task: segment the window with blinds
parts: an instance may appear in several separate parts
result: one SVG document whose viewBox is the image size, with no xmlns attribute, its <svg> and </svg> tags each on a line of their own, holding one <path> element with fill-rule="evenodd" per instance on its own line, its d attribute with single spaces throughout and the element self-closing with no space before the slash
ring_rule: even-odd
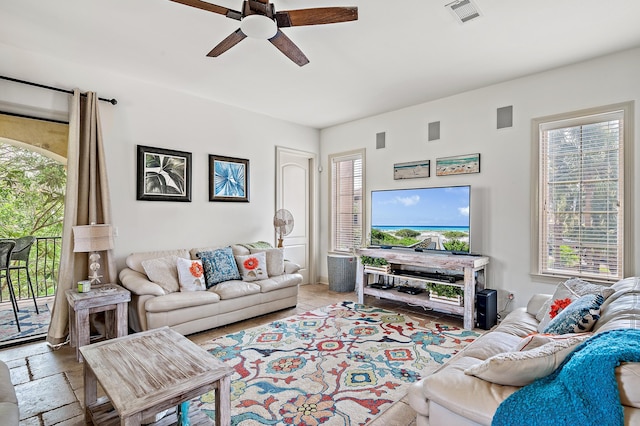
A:
<svg viewBox="0 0 640 426">
<path fill-rule="evenodd" d="M 364 149 L 354 152 L 339 154 L 330 156 L 331 169 L 330 184 L 331 209 L 330 242 L 331 251 L 338 252 L 352 252 L 354 248 L 360 247 L 362 244 L 364 225 Z"/>
<path fill-rule="evenodd" d="M 538 160 L 538 274 L 543 275 L 569 277 L 582 277 L 588 280 L 614 281 L 624 277 L 625 244 L 624 148 L 625 134 L 624 128 L 625 108 L 569 117 L 558 120 L 537 122 L 539 155 Z"/>
</svg>

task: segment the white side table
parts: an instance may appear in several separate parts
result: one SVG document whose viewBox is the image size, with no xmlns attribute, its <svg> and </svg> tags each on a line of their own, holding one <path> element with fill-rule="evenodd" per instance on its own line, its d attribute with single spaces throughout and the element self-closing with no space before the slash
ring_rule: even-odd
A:
<svg viewBox="0 0 640 426">
<path fill-rule="evenodd" d="M 76 348 L 76 355 L 79 362 L 83 361 L 79 348 L 90 343 L 90 331 L 89 316 L 94 313 L 105 312 L 105 339 L 124 336 L 128 335 L 128 303 L 131 299 L 131 293 L 121 286 L 114 284 L 105 284 L 92 287 L 90 292 L 80 293 L 75 289 L 70 289 L 65 292 L 69 306 L 69 322 L 71 342 L 71 346 Z"/>
</svg>

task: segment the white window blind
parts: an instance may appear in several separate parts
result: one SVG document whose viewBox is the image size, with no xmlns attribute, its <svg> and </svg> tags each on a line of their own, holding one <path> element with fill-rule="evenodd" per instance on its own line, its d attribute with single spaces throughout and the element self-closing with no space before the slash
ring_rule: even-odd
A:
<svg viewBox="0 0 640 426">
<path fill-rule="evenodd" d="M 624 139 L 624 110 L 604 113 L 539 124 L 539 204 L 538 273 L 543 275 L 578 276 L 586 279 L 607 280 L 617 280 L 623 277 L 624 271 Z"/>
<path fill-rule="evenodd" d="M 331 165 L 331 250 L 338 252 L 350 252 L 356 247 L 361 247 L 363 234 L 363 213 L 364 209 L 363 190 L 364 169 L 363 164 L 363 152 L 340 154 L 330 157 Z"/>
</svg>

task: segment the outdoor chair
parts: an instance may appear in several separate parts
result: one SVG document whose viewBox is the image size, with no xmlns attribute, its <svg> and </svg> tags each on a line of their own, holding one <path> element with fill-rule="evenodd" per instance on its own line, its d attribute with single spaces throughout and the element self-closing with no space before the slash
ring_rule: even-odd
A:
<svg viewBox="0 0 640 426">
<path fill-rule="evenodd" d="M 11 255 L 15 245 L 15 240 L 0 240 L 0 279 L 5 278 L 7 284 L 15 319 L 19 332 L 21 331 L 18 316 L 18 308 L 14 293 L 10 275 L 10 267 Z"/>
<path fill-rule="evenodd" d="M 15 239 L 15 246 L 11 255 L 10 271 L 16 271 L 25 270 L 26 272 L 27 280 L 34 304 L 36 312 L 36 314 L 39 314 L 39 309 L 36 301 L 36 297 L 32 283 L 29 270 L 29 261 L 30 251 L 32 246 L 37 239 L 33 236 L 26 236 Z"/>
</svg>

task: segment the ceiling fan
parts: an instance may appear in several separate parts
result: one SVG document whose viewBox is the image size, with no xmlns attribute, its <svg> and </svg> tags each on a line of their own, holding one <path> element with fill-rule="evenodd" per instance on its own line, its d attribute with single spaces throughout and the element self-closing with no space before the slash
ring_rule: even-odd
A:
<svg viewBox="0 0 640 426">
<path fill-rule="evenodd" d="M 217 57 L 237 44 L 248 36 L 258 38 L 267 39 L 285 55 L 299 66 L 303 66 L 310 62 L 304 54 L 280 29 L 288 27 L 327 24 L 358 20 L 358 7 L 332 7 L 316 8 L 281 11 L 276 12 L 274 5 L 266 0 L 244 0 L 241 12 L 199 0 L 169 0 L 178 3 L 223 15 L 229 18 L 241 21 L 240 28 L 223 40 L 208 53 L 208 57 Z"/>
</svg>

